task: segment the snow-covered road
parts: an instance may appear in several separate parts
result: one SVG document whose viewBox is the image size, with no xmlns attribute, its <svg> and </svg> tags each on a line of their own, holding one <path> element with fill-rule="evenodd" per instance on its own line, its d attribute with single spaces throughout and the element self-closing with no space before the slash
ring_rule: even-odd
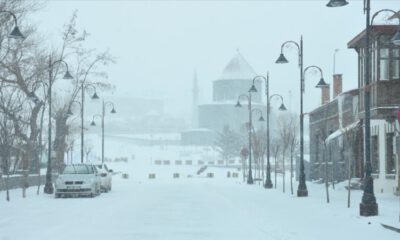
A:
<svg viewBox="0 0 400 240">
<path fill-rule="evenodd" d="M 129 164 L 121 163 L 115 165 L 114 169 L 130 173 L 130 179 L 122 179 L 120 175 L 114 176 L 113 191 L 94 198 L 78 198 L 56 199 L 52 196 L 41 194 L 37 196 L 34 188 L 30 188 L 28 199 L 19 198 L 20 190 L 12 190 L 12 202 L 4 202 L 4 192 L 0 192 L 0 240 L 71 239 L 130 239 L 255 239 L 311 240 L 316 239 L 386 239 L 399 239 L 399 234 L 382 228 L 380 222 L 395 224 L 398 213 L 396 198 L 389 195 L 377 194 L 380 207 L 380 217 L 360 218 L 357 211 L 361 192 L 353 192 L 352 209 L 346 209 L 346 191 L 338 190 L 332 193 L 330 205 L 325 203 L 323 185 L 309 184 L 310 198 L 298 198 L 282 191 L 280 185 L 278 189 L 266 190 L 257 185 L 249 186 L 241 182 L 241 178 L 226 178 L 226 169 L 210 168 L 204 173 L 215 172 L 215 178 L 198 177 L 194 174 L 198 167 L 149 166 L 135 171 L 136 167 Z M 152 180 L 146 178 L 149 172 L 157 173 L 157 178 Z M 181 172 L 181 179 L 172 179 L 172 172 Z M 193 173 L 193 178 L 184 177 Z"/>
</svg>

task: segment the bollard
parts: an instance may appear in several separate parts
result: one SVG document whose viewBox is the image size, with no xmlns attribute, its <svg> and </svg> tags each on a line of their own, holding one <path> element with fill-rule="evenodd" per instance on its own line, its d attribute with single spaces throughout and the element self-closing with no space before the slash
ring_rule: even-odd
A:
<svg viewBox="0 0 400 240">
<path fill-rule="evenodd" d="M 179 176 L 179 173 L 174 173 L 173 176 L 173 178 L 179 178 L 180 174 Z"/>
<path fill-rule="evenodd" d="M 214 177 L 214 173 L 207 173 L 207 177 L 209 178 L 213 178 Z"/>
<path fill-rule="evenodd" d="M 227 173 L 227 178 L 230 178 L 231 176 L 231 172 L 229 170 Z"/>
</svg>

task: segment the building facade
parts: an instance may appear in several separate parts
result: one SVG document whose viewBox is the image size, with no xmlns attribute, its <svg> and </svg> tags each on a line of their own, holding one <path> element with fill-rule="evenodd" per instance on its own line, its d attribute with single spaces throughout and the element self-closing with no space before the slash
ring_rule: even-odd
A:
<svg viewBox="0 0 400 240">
<path fill-rule="evenodd" d="M 370 118 L 372 175 L 374 179 L 374 188 L 376 192 L 399 192 L 400 180 L 399 181 L 400 150 L 399 125 L 397 119 L 397 114 L 400 104 L 400 47 L 393 44 L 390 40 L 399 28 L 395 25 L 373 25 L 371 28 L 372 38 L 370 42 L 371 58 L 369 67 L 370 71 L 370 85 L 365 84 L 365 74 L 366 68 L 365 64 L 366 50 L 366 30 L 361 32 L 348 43 L 348 48 L 354 49 L 358 55 L 358 89 L 339 94 L 310 113 L 310 143 L 311 173 L 312 179 L 318 179 L 326 176 L 330 179 L 341 180 L 351 177 L 363 178 L 364 174 L 363 123 L 365 117 L 364 106 L 364 95 L 365 91 L 370 91 Z"/>
</svg>

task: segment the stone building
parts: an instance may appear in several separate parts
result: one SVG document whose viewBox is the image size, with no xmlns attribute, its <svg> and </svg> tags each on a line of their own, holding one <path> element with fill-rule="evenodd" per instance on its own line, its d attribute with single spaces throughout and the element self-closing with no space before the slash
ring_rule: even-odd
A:
<svg viewBox="0 0 400 240">
<path fill-rule="evenodd" d="M 192 129 L 188 129 L 181 134 L 183 144 L 190 144 L 194 143 L 202 145 L 212 145 L 215 140 L 215 136 L 226 126 L 235 131 L 240 131 L 249 120 L 248 107 L 248 101 L 246 97 L 240 98 L 241 104 L 244 106 L 240 108 L 234 108 L 239 96 L 244 94 L 248 96 L 248 92 L 252 84 L 252 80 L 257 75 L 254 70 L 239 52 L 229 61 L 219 78 L 213 81 L 213 90 L 212 101 L 208 103 L 198 104 L 196 114 L 198 118 L 197 122 L 198 126 Z M 265 119 L 266 109 L 266 104 L 262 103 L 264 90 L 262 81 L 256 81 L 255 85 L 258 91 L 252 94 L 252 108 L 258 108 L 262 111 Z M 252 124 L 256 127 L 261 125 L 256 120 Z M 253 113 L 255 119 L 259 118 Z M 200 137 L 204 139 L 196 139 Z"/>
</svg>

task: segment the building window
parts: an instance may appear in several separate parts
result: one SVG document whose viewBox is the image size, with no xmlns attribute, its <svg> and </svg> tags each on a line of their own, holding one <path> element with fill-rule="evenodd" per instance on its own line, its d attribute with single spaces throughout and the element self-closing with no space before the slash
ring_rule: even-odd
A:
<svg viewBox="0 0 400 240">
<path fill-rule="evenodd" d="M 378 80 L 400 80 L 400 49 L 392 44 L 390 40 L 392 36 L 388 35 L 382 35 L 378 37 L 377 45 L 378 49 L 377 53 L 378 55 L 376 60 L 372 58 L 378 65 L 377 74 L 378 72 Z M 372 63 L 371 67 L 374 67 L 374 63 Z"/>
<path fill-rule="evenodd" d="M 386 174 L 394 174 L 396 170 L 395 165 L 395 156 L 393 152 L 393 145 L 394 133 L 392 132 L 388 133 L 386 133 Z"/>
<path fill-rule="evenodd" d="M 378 135 L 375 135 L 371 136 L 371 161 L 372 173 L 379 173 L 379 151 L 378 146 L 379 148 L 378 141 Z"/>
<path fill-rule="evenodd" d="M 392 69 L 392 78 L 395 79 L 400 79 L 400 49 L 393 49 L 393 57 L 391 69 Z"/>
<path fill-rule="evenodd" d="M 384 49 L 380 49 L 379 54 L 380 55 L 379 62 L 379 79 L 382 80 L 389 80 L 389 49 L 385 48 Z"/>
</svg>

